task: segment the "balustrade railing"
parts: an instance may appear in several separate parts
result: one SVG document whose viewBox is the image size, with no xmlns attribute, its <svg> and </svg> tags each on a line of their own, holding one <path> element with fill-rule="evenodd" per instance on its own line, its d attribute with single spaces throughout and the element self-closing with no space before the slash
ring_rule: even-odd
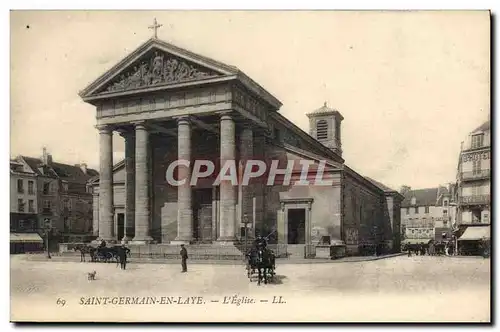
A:
<svg viewBox="0 0 500 332">
<path fill-rule="evenodd" d="M 464 180 L 471 180 L 478 179 L 489 178 L 490 176 L 490 170 L 488 169 L 484 169 L 480 170 L 464 172 L 461 173 L 461 179 Z"/>
<path fill-rule="evenodd" d="M 485 194 L 481 195 L 475 195 L 461 196 L 460 199 L 461 204 L 467 205 L 480 204 L 490 204 L 490 195 L 488 194 Z"/>
</svg>

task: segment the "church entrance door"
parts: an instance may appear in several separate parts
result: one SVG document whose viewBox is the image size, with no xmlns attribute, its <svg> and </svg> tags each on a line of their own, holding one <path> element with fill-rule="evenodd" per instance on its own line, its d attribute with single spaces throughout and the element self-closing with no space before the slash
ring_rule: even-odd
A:
<svg viewBox="0 0 500 332">
<path fill-rule="evenodd" d="M 305 244 L 305 233 L 306 213 L 306 209 L 300 208 L 298 209 L 288 209 L 288 244 Z"/>
<path fill-rule="evenodd" d="M 199 243 L 212 243 L 212 189 L 210 188 L 208 189 L 202 189 L 194 190 L 193 209 L 193 240 Z"/>
</svg>

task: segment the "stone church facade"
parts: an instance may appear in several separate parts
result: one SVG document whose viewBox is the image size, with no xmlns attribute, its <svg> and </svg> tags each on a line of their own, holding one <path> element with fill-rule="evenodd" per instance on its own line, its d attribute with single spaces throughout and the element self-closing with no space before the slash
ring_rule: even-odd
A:
<svg viewBox="0 0 500 332">
<path fill-rule="evenodd" d="M 94 235 L 107 241 L 126 241 L 131 244 L 197 244 L 227 245 L 239 242 L 246 230 L 252 236 L 259 232 L 279 244 L 309 248 L 321 243 L 345 243 L 349 251 L 356 252 L 360 244 L 387 242 L 395 251 L 399 250 L 401 194 L 373 180 L 362 176 L 347 166 L 342 158 L 341 135 L 342 114 L 326 105 L 308 114 L 311 133 L 304 132 L 278 112 L 282 103 L 238 69 L 177 47 L 153 37 L 80 92 L 80 98 L 96 107 L 97 127 L 100 137 L 100 176 L 92 181 L 94 197 Z M 189 178 L 193 173 L 192 163 L 197 160 L 211 160 L 217 169 L 232 159 L 237 163 L 239 176 L 249 160 L 261 160 L 270 165 L 273 160 L 279 160 L 279 169 L 287 169 L 291 161 L 294 166 L 288 169 L 289 183 L 282 176 L 270 186 L 261 178 L 251 179 L 248 186 L 224 180 L 215 184 L 213 176 L 201 179 L 192 185 L 187 180 L 183 185 L 173 186 L 166 180 L 168 166 L 179 159 L 193 162 L 188 166 L 179 165 L 175 173 L 178 179 Z M 322 168 L 322 177 L 328 184 L 295 185 L 303 175 L 299 162 L 306 159 L 310 164 L 307 180 L 313 180 Z M 112 137 L 116 133 L 125 139 L 125 160 L 113 161 Z"/>
</svg>

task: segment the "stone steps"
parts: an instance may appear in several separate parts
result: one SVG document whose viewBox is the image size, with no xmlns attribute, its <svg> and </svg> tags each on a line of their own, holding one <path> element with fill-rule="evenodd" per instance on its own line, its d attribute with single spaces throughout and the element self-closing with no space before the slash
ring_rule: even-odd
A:
<svg viewBox="0 0 500 332">
<path fill-rule="evenodd" d="M 287 251 L 288 257 L 293 258 L 304 258 L 304 251 L 305 245 L 288 245 L 287 247 Z"/>
</svg>

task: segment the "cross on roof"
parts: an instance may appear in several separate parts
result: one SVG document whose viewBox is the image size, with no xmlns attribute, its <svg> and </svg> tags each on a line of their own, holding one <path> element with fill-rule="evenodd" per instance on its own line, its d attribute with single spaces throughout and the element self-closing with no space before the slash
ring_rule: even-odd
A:
<svg viewBox="0 0 500 332">
<path fill-rule="evenodd" d="M 154 18 L 154 23 L 153 25 L 148 27 L 149 29 L 153 29 L 154 31 L 154 38 L 157 39 L 157 32 L 158 28 L 162 27 L 163 26 L 162 24 L 158 24 L 156 18 Z"/>
</svg>

